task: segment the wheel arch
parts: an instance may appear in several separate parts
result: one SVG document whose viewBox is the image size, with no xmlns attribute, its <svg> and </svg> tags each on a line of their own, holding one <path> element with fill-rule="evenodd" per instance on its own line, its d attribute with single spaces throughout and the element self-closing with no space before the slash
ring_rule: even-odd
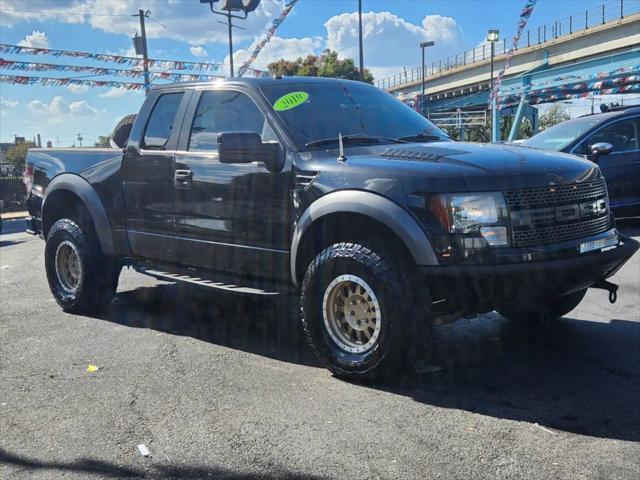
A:
<svg viewBox="0 0 640 480">
<path fill-rule="evenodd" d="M 42 231 L 45 239 L 54 221 L 61 217 L 56 216 L 55 212 L 59 210 L 62 206 L 67 207 L 67 202 L 73 199 L 86 209 L 90 217 L 103 253 L 111 257 L 114 253 L 114 246 L 111 226 L 101 200 L 93 187 L 83 178 L 75 174 L 66 173 L 56 176 L 47 187 L 42 207 Z"/>
<path fill-rule="evenodd" d="M 314 202 L 303 212 L 294 229 L 291 246 L 291 274 L 294 284 L 299 285 L 308 262 L 317 254 L 318 234 L 337 222 L 345 226 L 345 219 L 355 219 L 354 223 L 346 222 L 350 234 L 362 228 L 362 222 L 367 222 L 375 232 L 391 234 L 404 254 L 420 265 L 436 265 L 437 261 L 434 251 L 426 234 L 415 219 L 402 207 L 388 198 L 369 192 L 354 190 L 342 190 L 325 195 Z M 337 241 L 346 241 L 345 235 L 337 235 Z"/>
</svg>

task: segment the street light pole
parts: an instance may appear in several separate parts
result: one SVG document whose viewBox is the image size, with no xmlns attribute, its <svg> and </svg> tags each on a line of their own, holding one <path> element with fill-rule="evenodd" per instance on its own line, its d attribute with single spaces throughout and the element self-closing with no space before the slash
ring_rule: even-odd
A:
<svg viewBox="0 0 640 480">
<path fill-rule="evenodd" d="M 492 142 L 498 142 L 499 125 L 499 121 L 497 107 L 497 95 L 494 94 L 494 68 L 495 44 L 499 39 L 499 30 L 488 30 L 487 40 L 491 45 L 490 75 L 490 91 L 491 107 L 492 127 L 491 136 Z"/>
<path fill-rule="evenodd" d="M 364 69 L 363 48 L 363 40 L 362 17 L 362 0 L 358 0 L 358 5 L 359 27 L 359 61 L 360 77 L 361 81 L 365 81 Z"/>
<path fill-rule="evenodd" d="M 422 115 L 425 116 L 425 99 L 426 83 L 425 60 L 425 48 L 435 45 L 433 41 L 426 41 L 420 43 L 422 54 L 421 77 L 422 75 L 421 90 L 421 106 L 420 110 Z"/>
</svg>

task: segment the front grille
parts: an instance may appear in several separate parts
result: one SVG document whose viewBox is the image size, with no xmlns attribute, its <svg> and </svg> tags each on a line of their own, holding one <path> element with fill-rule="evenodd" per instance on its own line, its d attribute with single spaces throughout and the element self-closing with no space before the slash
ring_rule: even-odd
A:
<svg viewBox="0 0 640 480">
<path fill-rule="evenodd" d="M 604 179 L 594 181 L 567 185 L 508 191 L 505 195 L 509 208 L 516 208 L 540 206 L 550 206 L 561 205 L 565 203 L 580 202 L 585 200 L 602 198 L 606 196 L 606 185 Z"/>
<path fill-rule="evenodd" d="M 604 232 L 608 229 L 610 222 L 605 179 L 595 181 L 566 185 L 509 191 L 505 193 L 512 224 L 513 246 L 518 247 L 529 247 L 578 239 Z"/>
<path fill-rule="evenodd" d="M 609 216 L 607 215 L 596 219 L 567 224 L 523 230 L 516 230 L 513 232 L 514 246 L 521 247 L 533 246 L 566 241 L 597 234 L 606 231 L 609 225 Z"/>
</svg>

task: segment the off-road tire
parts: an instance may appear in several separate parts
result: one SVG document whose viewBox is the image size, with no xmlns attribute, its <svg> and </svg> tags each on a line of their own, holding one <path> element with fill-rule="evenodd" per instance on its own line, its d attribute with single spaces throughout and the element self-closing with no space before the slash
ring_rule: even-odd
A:
<svg viewBox="0 0 640 480">
<path fill-rule="evenodd" d="M 547 305 L 545 309 L 535 310 L 519 310 L 515 308 L 506 308 L 498 312 L 509 319 L 524 322 L 529 325 L 548 325 L 575 309 L 583 299 L 588 289 L 583 289 L 553 300 Z"/>
<path fill-rule="evenodd" d="M 73 220 L 64 218 L 56 221 L 49 231 L 45 249 L 45 263 L 46 273 L 51 292 L 58 303 L 65 311 L 73 313 L 100 313 L 105 310 L 114 297 L 117 288 L 121 265 L 103 255 L 97 242 L 87 227 L 84 229 Z M 56 253 L 62 242 L 69 242 L 74 246 L 80 261 L 80 278 L 76 289 L 72 294 L 64 288 L 56 267 Z"/>
<path fill-rule="evenodd" d="M 114 129 L 112 135 L 110 139 L 110 143 L 113 148 L 125 148 L 130 135 L 130 133 L 137 116 L 137 114 L 129 114 L 122 118 L 118 123 Z"/>
<path fill-rule="evenodd" d="M 302 324 L 306 340 L 322 365 L 338 376 L 355 381 L 366 381 L 384 379 L 404 368 L 412 350 L 411 344 L 416 335 L 418 324 L 422 321 L 421 308 L 416 308 L 416 296 L 407 279 L 406 273 L 391 255 L 380 255 L 371 249 L 357 243 L 335 243 L 319 253 L 307 269 L 301 288 L 300 311 Z M 326 326 L 323 314 L 325 292 L 332 281 L 342 275 L 356 275 L 369 285 L 377 298 L 380 308 L 381 329 L 375 344 L 363 353 L 350 353 L 340 347 L 331 337 Z"/>
</svg>

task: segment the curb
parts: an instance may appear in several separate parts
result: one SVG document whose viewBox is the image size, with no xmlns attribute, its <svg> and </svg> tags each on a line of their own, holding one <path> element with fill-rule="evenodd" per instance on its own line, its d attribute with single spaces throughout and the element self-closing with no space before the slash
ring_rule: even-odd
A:
<svg viewBox="0 0 640 480">
<path fill-rule="evenodd" d="M 25 217 L 29 216 L 28 212 L 26 211 L 20 211 L 16 212 L 6 212 L 1 214 L 1 218 L 4 220 L 22 219 Z"/>
</svg>

